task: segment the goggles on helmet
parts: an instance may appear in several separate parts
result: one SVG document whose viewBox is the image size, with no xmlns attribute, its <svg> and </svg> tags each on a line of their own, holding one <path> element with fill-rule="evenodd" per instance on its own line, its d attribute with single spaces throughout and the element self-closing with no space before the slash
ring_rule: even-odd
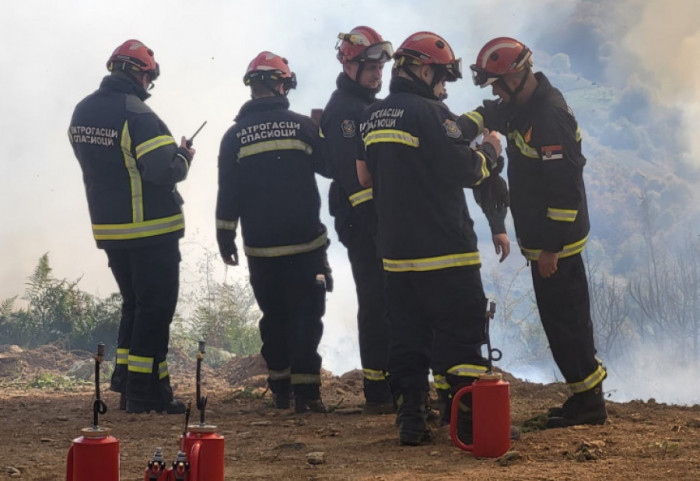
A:
<svg viewBox="0 0 700 481">
<path fill-rule="evenodd" d="M 501 77 L 493 74 L 478 66 L 474 64 L 470 66 L 472 73 L 472 77 L 474 84 L 478 86 L 485 87 L 491 84 Z"/>
<path fill-rule="evenodd" d="M 458 58 L 448 64 L 444 65 L 444 66 L 448 75 L 447 81 L 455 81 L 458 79 L 462 78 L 462 59 Z"/>
<path fill-rule="evenodd" d="M 384 41 L 382 42 L 376 43 L 365 48 L 357 55 L 353 58 L 347 60 L 349 61 L 362 62 L 368 61 L 373 62 L 387 61 L 391 59 L 394 53 L 392 44 L 388 41 Z M 364 38 L 360 35 L 349 33 L 339 33 L 336 49 L 339 49 L 343 41 L 347 42 L 353 45 L 364 45 Z"/>
</svg>

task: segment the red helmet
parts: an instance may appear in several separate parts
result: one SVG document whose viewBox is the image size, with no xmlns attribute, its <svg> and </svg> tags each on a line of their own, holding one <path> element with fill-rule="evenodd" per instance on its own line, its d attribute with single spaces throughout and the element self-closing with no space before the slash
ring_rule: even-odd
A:
<svg viewBox="0 0 700 481">
<path fill-rule="evenodd" d="M 390 42 L 384 40 L 376 31 L 369 27 L 363 26 L 359 26 L 352 29 L 350 33 L 339 33 L 336 48 L 338 51 L 337 58 L 343 64 L 350 62 L 364 62 L 368 61 L 375 62 L 386 61 L 392 58 L 393 52 L 393 48 Z"/>
<path fill-rule="evenodd" d="M 269 80 L 282 82 L 284 86 L 285 92 L 296 87 L 296 76 L 289 68 L 287 59 L 268 51 L 263 51 L 256 56 L 249 64 L 244 79 L 244 84 L 249 85 L 256 80 L 261 82 Z"/>
<path fill-rule="evenodd" d="M 415 64 L 420 65 L 424 64 L 437 65 L 445 66 L 447 76 L 446 81 L 455 81 L 462 77 L 461 64 L 461 59 L 456 59 L 452 49 L 448 43 L 441 37 L 435 33 L 422 31 L 410 35 L 401 45 L 394 54 L 396 61 L 394 68 L 398 67 L 405 64 Z"/>
<path fill-rule="evenodd" d="M 116 70 L 133 70 L 147 73 L 151 82 L 155 80 L 159 75 L 159 64 L 155 61 L 153 51 L 137 40 L 132 39 L 126 41 L 114 50 L 107 63 L 107 67 L 110 72 Z"/>
<path fill-rule="evenodd" d="M 486 43 L 477 56 L 476 63 L 470 66 L 473 74 L 474 83 L 482 87 L 486 87 L 503 76 L 519 72 L 532 66 L 531 54 L 531 50 L 523 44 L 517 40 L 509 37 L 498 37 Z"/>
</svg>

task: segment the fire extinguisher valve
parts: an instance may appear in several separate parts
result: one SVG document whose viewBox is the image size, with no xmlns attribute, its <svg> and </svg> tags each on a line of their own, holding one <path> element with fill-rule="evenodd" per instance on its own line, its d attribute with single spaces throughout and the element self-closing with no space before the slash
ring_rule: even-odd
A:
<svg viewBox="0 0 700 481">
<path fill-rule="evenodd" d="M 174 476 L 175 480 L 185 480 L 190 467 L 190 465 L 186 458 L 186 454 L 180 450 L 177 455 L 176 459 L 173 463 L 172 468 L 172 472 Z"/>
</svg>

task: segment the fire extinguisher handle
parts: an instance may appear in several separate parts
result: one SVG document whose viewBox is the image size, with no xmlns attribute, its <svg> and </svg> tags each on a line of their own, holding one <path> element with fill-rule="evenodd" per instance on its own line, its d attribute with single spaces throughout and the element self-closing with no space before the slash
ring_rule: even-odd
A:
<svg viewBox="0 0 700 481">
<path fill-rule="evenodd" d="M 459 407 L 459 403 L 462 397 L 472 392 L 473 390 L 473 385 L 469 385 L 458 390 L 453 397 L 451 409 L 450 428 L 450 436 L 454 444 L 461 449 L 468 451 L 473 451 L 473 444 L 465 444 L 459 437 L 457 429 L 458 421 L 458 417 L 460 413 Z"/>
</svg>

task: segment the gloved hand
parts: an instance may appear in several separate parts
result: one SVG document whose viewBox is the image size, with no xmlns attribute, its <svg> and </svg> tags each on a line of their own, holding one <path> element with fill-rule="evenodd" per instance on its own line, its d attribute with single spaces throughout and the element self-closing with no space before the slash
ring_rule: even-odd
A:
<svg viewBox="0 0 700 481">
<path fill-rule="evenodd" d="M 221 257 L 224 263 L 228 265 L 235 266 L 239 263 L 237 248 L 235 244 L 235 231 L 223 229 L 217 229 L 217 241 Z"/>
<path fill-rule="evenodd" d="M 500 175 L 492 174 L 489 178 L 485 179 L 479 186 L 473 188 L 475 199 L 485 213 L 492 213 L 505 212 L 509 204 L 509 196 L 507 184 L 505 180 Z"/>
</svg>

